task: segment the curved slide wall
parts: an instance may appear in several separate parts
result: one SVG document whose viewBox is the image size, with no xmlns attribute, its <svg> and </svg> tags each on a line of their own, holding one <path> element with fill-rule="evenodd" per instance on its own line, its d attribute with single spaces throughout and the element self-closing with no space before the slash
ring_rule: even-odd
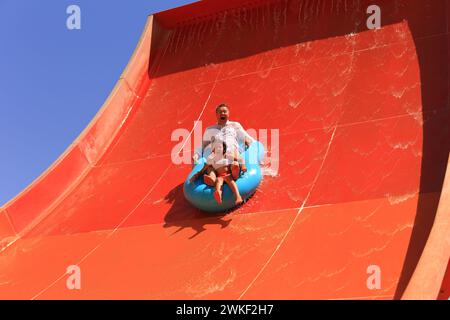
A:
<svg viewBox="0 0 450 320">
<path fill-rule="evenodd" d="M 431 268 L 425 253 L 447 235 L 434 223 L 446 215 L 437 214 L 450 150 L 449 113 L 449 49 L 448 27 L 449 5 L 447 0 L 380 0 L 381 29 L 367 29 L 369 1 L 339 0 L 231 1 L 207 0 L 150 16 L 137 49 L 111 95 L 87 129 L 49 169 L 29 187 L 0 209 L 0 298 L 51 299 L 105 298 L 272 299 L 394 299 L 412 297 L 429 284 L 419 274 Z M 192 208 L 183 197 L 182 184 L 190 169 L 190 164 L 178 164 L 173 160 L 190 153 L 200 129 L 214 122 L 214 107 L 221 102 L 229 103 L 233 120 L 240 121 L 257 138 L 265 142 L 268 151 L 263 184 L 247 204 L 227 215 L 209 216 Z M 82 290 L 68 290 L 66 269 L 77 264 L 81 273 Z M 442 254 L 431 264 L 442 279 L 449 257 Z M 441 281 L 435 279 L 433 289 L 426 289 L 426 297 L 436 299 Z M 186 132 L 189 139 L 182 142 L 172 140 L 174 132 Z M 440 298 L 448 298 L 448 282 L 443 282 Z"/>
</svg>

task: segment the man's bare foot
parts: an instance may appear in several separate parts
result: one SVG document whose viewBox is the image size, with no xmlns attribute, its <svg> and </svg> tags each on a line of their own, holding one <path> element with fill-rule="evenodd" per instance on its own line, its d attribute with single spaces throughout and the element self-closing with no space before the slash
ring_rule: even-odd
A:
<svg viewBox="0 0 450 320">
<path fill-rule="evenodd" d="M 214 197 L 218 204 L 222 204 L 222 192 L 220 190 L 216 190 L 214 193 Z"/>
<path fill-rule="evenodd" d="M 235 202 L 235 205 L 239 205 L 243 203 L 243 201 L 242 197 L 238 197 Z"/>
</svg>

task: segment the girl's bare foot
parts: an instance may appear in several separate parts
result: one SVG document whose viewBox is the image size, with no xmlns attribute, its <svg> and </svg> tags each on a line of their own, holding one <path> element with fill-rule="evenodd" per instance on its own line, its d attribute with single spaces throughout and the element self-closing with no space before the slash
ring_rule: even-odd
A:
<svg viewBox="0 0 450 320">
<path fill-rule="evenodd" d="M 235 205 L 239 205 L 243 203 L 243 201 L 242 197 L 238 197 L 235 202 Z"/>
<path fill-rule="evenodd" d="M 218 204 L 222 204 L 222 194 L 221 190 L 216 190 L 214 193 L 214 197 Z"/>
</svg>

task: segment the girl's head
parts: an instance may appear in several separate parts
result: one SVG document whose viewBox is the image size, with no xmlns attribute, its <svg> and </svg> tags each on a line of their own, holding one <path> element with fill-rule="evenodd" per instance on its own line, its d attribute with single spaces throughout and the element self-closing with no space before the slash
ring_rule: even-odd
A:
<svg viewBox="0 0 450 320">
<path fill-rule="evenodd" d="M 214 147 L 213 152 L 217 154 L 220 154 L 225 155 L 227 150 L 226 143 L 221 141 L 217 141 Z"/>
</svg>

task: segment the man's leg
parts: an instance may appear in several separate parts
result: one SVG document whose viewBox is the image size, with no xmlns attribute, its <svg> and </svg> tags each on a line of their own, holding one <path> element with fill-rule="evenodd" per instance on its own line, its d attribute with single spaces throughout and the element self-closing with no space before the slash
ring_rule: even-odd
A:
<svg viewBox="0 0 450 320">
<path fill-rule="evenodd" d="M 216 183 L 216 176 L 215 172 L 213 168 L 208 168 L 205 174 L 204 175 L 203 179 L 205 184 L 206 184 L 209 186 L 214 187 Z"/>
<path fill-rule="evenodd" d="M 216 183 L 215 188 L 214 197 L 217 202 L 217 203 L 221 204 L 222 202 L 222 191 L 223 181 L 224 181 L 222 177 L 217 177 L 216 179 Z"/>
<path fill-rule="evenodd" d="M 228 185 L 235 196 L 236 199 L 235 202 L 236 205 L 240 205 L 243 201 L 236 183 L 230 176 L 225 177 L 225 181 Z"/>
<path fill-rule="evenodd" d="M 230 166 L 232 177 L 235 181 L 236 180 L 240 177 L 240 170 L 241 170 L 239 162 L 237 161 L 239 158 L 239 154 L 237 150 L 233 150 L 227 155 L 229 160 L 231 160 L 232 161 L 230 165 Z"/>
<path fill-rule="evenodd" d="M 238 162 L 237 161 L 233 161 L 232 165 L 231 163 L 231 169 L 232 177 L 235 181 L 236 180 L 240 177 L 240 167 Z"/>
</svg>

